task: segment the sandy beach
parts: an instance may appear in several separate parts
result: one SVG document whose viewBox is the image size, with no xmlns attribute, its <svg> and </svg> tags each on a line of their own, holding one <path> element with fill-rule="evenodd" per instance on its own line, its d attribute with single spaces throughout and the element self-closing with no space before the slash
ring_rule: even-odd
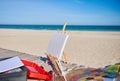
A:
<svg viewBox="0 0 120 81">
<path fill-rule="evenodd" d="M 69 38 L 66 45 L 65 50 L 66 52 L 70 63 L 76 63 L 80 65 L 84 65 L 88 67 L 102 67 L 106 65 L 113 64 L 119 62 L 120 62 L 120 32 L 111 32 L 93 31 L 66 31 L 66 32 L 69 36 Z M 26 30 L 8 29 L 0 29 L 0 48 L 3 48 L 17 51 L 25 53 L 28 53 L 34 55 L 41 56 L 45 56 L 46 49 L 48 45 L 50 38 L 54 32 L 61 32 L 59 31 L 38 30 Z"/>
</svg>

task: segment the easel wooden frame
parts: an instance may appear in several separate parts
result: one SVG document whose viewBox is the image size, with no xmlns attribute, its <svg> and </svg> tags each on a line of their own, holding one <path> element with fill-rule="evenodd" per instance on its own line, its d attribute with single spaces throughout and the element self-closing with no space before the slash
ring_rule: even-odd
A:
<svg viewBox="0 0 120 81">
<path fill-rule="evenodd" d="M 59 59 L 58 58 L 53 56 L 49 54 L 46 54 L 48 61 L 49 62 L 51 66 L 53 71 L 54 71 L 54 72 L 53 76 L 54 74 L 52 81 L 67 81 L 66 77 L 62 69 L 62 67 Z M 56 76 L 57 74 L 57 78 Z"/>
<path fill-rule="evenodd" d="M 70 63 L 68 61 L 67 55 L 64 49 L 63 54 L 66 64 Z M 62 29 L 62 33 L 65 34 L 66 32 L 65 33 L 66 25 L 68 23 L 65 22 Z"/>
<path fill-rule="evenodd" d="M 55 74 L 54 73 L 53 80 L 51 81 L 56 81 L 55 77 L 56 79 L 55 75 L 57 75 L 59 79 L 57 80 L 62 81 L 67 81 L 67 80 L 63 71 L 62 68 L 60 61 L 60 59 L 57 59 L 59 58 L 52 56 L 54 55 L 48 54 L 46 54 L 48 61 L 49 62 L 53 63 L 51 64 L 50 64 Z M 63 51 L 63 54 L 65 62 L 68 64 L 68 61 L 67 56 L 65 51 Z M 64 23 L 64 25 L 62 29 L 62 34 L 65 34 L 66 23 Z"/>
</svg>

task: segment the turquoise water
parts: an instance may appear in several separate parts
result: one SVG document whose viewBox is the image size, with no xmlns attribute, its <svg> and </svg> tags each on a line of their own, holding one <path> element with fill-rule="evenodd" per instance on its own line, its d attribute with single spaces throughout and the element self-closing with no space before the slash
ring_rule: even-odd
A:
<svg viewBox="0 0 120 81">
<path fill-rule="evenodd" d="M 69 30 L 82 31 L 80 30 L 85 31 L 120 31 L 120 26 L 107 26 L 93 25 L 67 25 L 66 28 L 66 30 Z M 13 29 L 26 29 L 39 30 L 61 30 L 63 26 L 64 25 L 0 25 L 0 28 Z"/>
</svg>

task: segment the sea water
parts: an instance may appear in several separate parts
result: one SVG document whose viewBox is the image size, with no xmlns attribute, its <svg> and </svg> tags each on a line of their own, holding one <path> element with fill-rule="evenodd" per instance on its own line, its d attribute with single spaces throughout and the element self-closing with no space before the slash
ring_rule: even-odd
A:
<svg viewBox="0 0 120 81">
<path fill-rule="evenodd" d="M 66 28 L 66 30 L 81 31 L 120 31 L 120 26 L 106 25 L 67 25 Z M 63 25 L 10 25 L 6 24 L 8 25 L 2 24 L 0 26 L 0 30 L 1 28 L 8 29 L 25 29 L 40 30 L 62 30 Z"/>
</svg>

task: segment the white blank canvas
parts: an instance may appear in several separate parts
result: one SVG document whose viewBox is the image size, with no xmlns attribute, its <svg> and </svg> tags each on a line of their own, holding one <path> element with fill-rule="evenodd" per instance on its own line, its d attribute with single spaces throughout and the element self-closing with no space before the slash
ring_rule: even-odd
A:
<svg viewBox="0 0 120 81">
<path fill-rule="evenodd" d="M 47 54 L 50 54 L 58 58 L 59 59 L 62 57 L 63 51 L 65 47 L 68 37 L 68 35 L 58 33 L 54 33 L 52 36 L 48 45 L 47 52 Z"/>
<path fill-rule="evenodd" d="M 24 66 L 24 65 L 21 61 L 17 55 L 16 57 L 14 57 L 1 61 L 0 62 L 0 73 L 10 70 L 16 68 L 23 66 Z"/>
</svg>

